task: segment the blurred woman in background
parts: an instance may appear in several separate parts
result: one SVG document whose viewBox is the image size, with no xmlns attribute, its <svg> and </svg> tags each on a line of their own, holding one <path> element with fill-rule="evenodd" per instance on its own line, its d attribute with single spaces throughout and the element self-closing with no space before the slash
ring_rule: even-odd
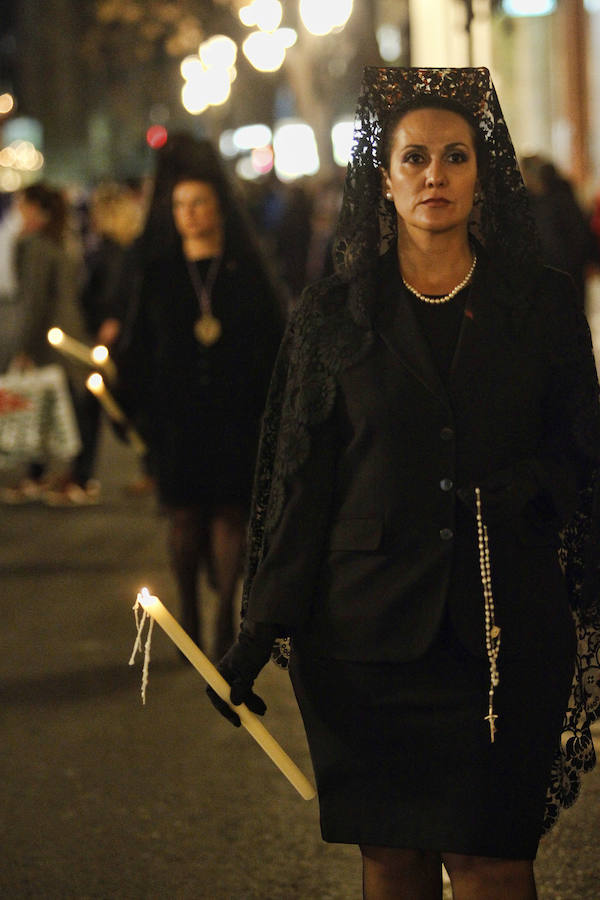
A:
<svg viewBox="0 0 600 900">
<path fill-rule="evenodd" d="M 90 220 L 95 241 L 84 259 L 85 272 L 79 299 L 80 312 L 84 319 L 87 343 L 104 345 L 111 349 L 119 337 L 122 325 L 122 307 L 117 288 L 127 249 L 140 233 L 142 221 L 140 203 L 128 186 L 115 183 L 106 183 L 98 186 L 91 195 Z M 97 502 L 101 486 L 93 476 L 97 452 L 100 423 L 100 406 L 95 395 L 85 389 L 77 398 L 78 406 L 77 411 L 82 447 L 63 483 L 47 494 L 47 502 L 55 506 L 80 506 Z"/>
<path fill-rule="evenodd" d="M 128 410 L 145 422 L 145 434 L 153 456 L 160 500 L 169 518 L 169 552 L 180 596 L 182 624 L 195 641 L 203 643 L 201 607 L 198 595 L 199 565 L 204 561 L 219 597 L 214 644 L 217 657 L 230 645 L 233 634 L 233 600 L 240 573 L 259 424 L 282 327 L 280 306 L 241 208 L 237 204 L 216 152 L 208 142 L 197 142 L 188 172 L 177 171 L 170 189 L 170 228 L 163 231 L 161 250 L 147 257 L 142 268 L 138 307 L 131 328 L 131 339 L 120 360 L 121 395 Z"/>
</svg>

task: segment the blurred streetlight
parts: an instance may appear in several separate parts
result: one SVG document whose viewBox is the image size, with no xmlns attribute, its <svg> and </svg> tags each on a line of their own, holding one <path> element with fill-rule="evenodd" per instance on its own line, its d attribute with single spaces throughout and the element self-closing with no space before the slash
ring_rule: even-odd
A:
<svg viewBox="0 0 600 900">
<path fill-rule="evenodd" d="M 13 96 L 7 92 L 0 95 L 0 115 L 7 115 L 13 110 L 15 105 Z"/>
<path fill-rule="evenodd" d="M 271 33 L 259 31 L 254 31 L 244 40 L 242 48 L 245 55 L 254 68 L 262 72 L 273 72 L 278 70 L 285 60 L 286 50 L 296 42 L 297 34 L 292 28 L 282 28 Z"/>
<path fill-rule="evenodd" d="M 180 65 L 180 72 L 185 81 L 192 81 L 197 78 L 199 78 L 205 73 L 205 68 L 198 55 L 189 55 L 183 59 Z"/>
<path fill-rule="evenodd" d="M 243 24 L 249 27 L 255 26 L 260 30 L 266 32 L 273 32 L 278 28 L 281 22 L 283 10 L 280 0 L 252 0 L 249 5 L 242 7 L 239 11 L 239 17 Z"/>
<path fill-rule="evenodd" d="M 30 141 L 15 141 L 0 150 L 0 167 L 16 169 L 22 172 L 35 172 L 42 168 L 44 161 L 43 155 Z"/>
<path fill-rule="evenodd" d="M 264 124 L 259 123 L 239 127 L 235 130 L 232 136 L 232 142 L 235 148 L 239 151 L 253 150 L 259 148 L 263 148 L 270 144 L 272 140 L 272 133 L 270 128 Z"/>
<path fill-rule="evenodd" d="M 554 12 L 556 7 L 556 0 L 503 0 L 502 4 L 503 10 L 506 14 L 515 17 L 522 17 L 547 15 Z"/>
<path fill-rule="evenodd" d="M 223 105 L 228 99 L 231 92 L 231 84 L 236 76 L 235 64 L 237 57 L 237 46 L 232 39 L 224 35 L 215 35 L 201 43 L 197 56 L 191 55 L 184 58 L 180 65 L 180 70 L 185 82 L 181 92 L 183 106 L 191 115 L 199 115 L 210 106 Z"/>
<path fill-rule="evenodd" d="M 345 167 L 348 163 L 350 158 L 352 146 L 354 125 L 353 120 L 342 120 L 334 124 L 331 130 L 331 138 L 334 161 L 338 166 Z"/>
<path fill-rule="evenodd" d="M 323 36 L 334 30 L 343 28 L 352 13 L 353 5 L 353 0 L 305 0 L 300 0 L 299 8 L 300 16 L 305 27 L 312 35 Z"/>
<path fill-rule="evenodd" d="M 208 98 L 204 76 L 202 79 L 198 78 L 186 82 L 183 87 L 181 93 L 182 103 L 187 112 L 193 115 L 198 115 L 205 111 L 210 104 Z"/>
<path fill-rule="evenodd" d="M 319 170 L 320 164 L 315 135 L 312 128 L 306 123 L 298 121 L 287 121 L 283 120 L 275 129 L 273 144 L 275 172 L 280 180 L 289 182 L 306 175 L 315 175 Z"/>
<path fill-rule="evenodd" d="M 402 49 L 402 34 L 399 28 L 390 24 L 383 24 L 376 30 L 376 37 L 380 54 L 383 60 L 387 62 L 393 62 L 401 57 Z"/>
<path fill-rule="evenodd" d="M 237 56 L 237 47 L 234 41 L 226 35 L 216 35 L 201 43 L 199 50 L 199 57 L 201 61 L 207 69 L 213 68 L 226 70 L 234 66 Z"/>
</svg>

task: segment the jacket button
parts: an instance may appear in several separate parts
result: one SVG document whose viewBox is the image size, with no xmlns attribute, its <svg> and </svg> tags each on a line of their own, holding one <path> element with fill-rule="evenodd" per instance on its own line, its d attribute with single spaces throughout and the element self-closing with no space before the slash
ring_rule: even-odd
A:
<svg viewBox="0 0 600 900">
<path fill-rule="evenodd" d="M 443 478 L 440 482 L 440 486 L 441 490 L 447 492 L 451 490 L 453 486 L 453 481 L 449 478 Z"/>
<path fill-rule="evenodd" d="M 454 430 L 450 427 L 446 426 L 441 429 L 440 436 L 443 441 L 451 441 L 454 437 Z"/>
<path fill-rule="evenodd" d="M 454 536 L 453 530 L 449 528 L 442 528 L 440 531 L 440 536 L 442 540 L 447 541 L 451 540 Z"/>
</svg>

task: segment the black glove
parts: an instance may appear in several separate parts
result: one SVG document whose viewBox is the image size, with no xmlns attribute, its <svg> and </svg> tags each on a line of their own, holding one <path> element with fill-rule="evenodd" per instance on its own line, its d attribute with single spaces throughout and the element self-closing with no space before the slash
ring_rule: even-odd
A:
<svg viewBox="0 0 600 900">
<path fill-rule="evenodd" d="M 237 640 L 231 647 L 217 665 L 218 671 L 231 686 L 230 697 L 231 703 L 236 706 L 244 703 L 252 712 L 263 716 L 267 708 L 265 702 L 251 690 L 255 679 L 269 659 L 275 638 L 282 633 L 278 626 L 259 624 L 251 628 L 244 622 Z M 241 726 L 240 717 L 217 694 L 209 685 L 206 689 L 209 698 L 217 710 L 236 727 Z"/>
</svg>

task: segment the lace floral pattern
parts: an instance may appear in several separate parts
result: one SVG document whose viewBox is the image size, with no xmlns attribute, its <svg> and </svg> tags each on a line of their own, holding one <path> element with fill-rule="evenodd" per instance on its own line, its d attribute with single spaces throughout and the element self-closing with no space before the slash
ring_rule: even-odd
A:
<svg viewBox="0 0 600 900">
<path fill-rule="evenodd" d="M 562 535 L 560 557 L 567 581 L 577 636 L 576 668 L 564 721 L 559 750 L 556 755 L 547 796 L 544 830 L 548 830 L 555 824 L 561 808 L 571 807 L 580 793 L 582 775 L 594 768 L 596 757 L 590 727 L 600 717 L 600 470 L 596 469 L 591 482 L 581 493 L 581 503 L 575 516 Z"/>
<path fill-rule="evenodd" d="M 264 418 L 255 479 L 243 604 L 246 610 L 253 578 L 284 508 L 287 483 L 310 455 L 310 429 L 326 420 L 334 408 L 338 375 L 369 351 L 373 338 L 370 326 L 376 295 L 373 278 L 378 257 L 396 240 L 395 209 L 382 196 L 379 148 L 382 128 L 390 115 L 404 105 L 417 105 L 421 96 L 443 98 L 463 108 L 480 131 L 486 151 L 485 173 L 480 172 L 481 191 L 472 220 L 472 233 L 521 290 L 540 274 L 535 228 L 510 137 L 487 69 L 382 69 L 368 67 L 365 72 L 356 114 L 353 149 L 334 246 L 335 275 L 309 288 L 290 321 L 274 371 Z M 570 700 L 548 790 L 545 831 L 556 821 L 561 808 L 571 805 L 578 795 L 582 774 L 592 768 L 596 760 L 589 727 L 600 712 L 600 476 L 590 468 L 587 483 L 581 485 L 580 507 L 562 536 L 560 554 L 567 581 L 578 637 L 577 664 Z M 583 459 L 599 461 L 600 405 L 595 372 L 581 369 L 581 358 L 592 360 L 589 334 L 581 323 L 579 344 L 566 361 L 564 391 L 577 398 L 572 429 Z M 281 665 L 288 665 L 289 638 L 276 643 L 272 657 Z M 559 346 L 556 354 L 567 352 Z"/>
<path fill-rule="evenodd" d="M 292 316 L 276 362 L 264 417 L 255 478 L 242 606 L 242 615 L 246 610 L 253 577 L 267 548 L 269 537 L 279 521 L 284 506 L 286 485 L 306 460 L 310 451 L 310 429 L 325 421 L 332 412 L 336 394 L 336 376 L 368 352 L 373 339 L 361 297 L 364 290 L 358 283 L 350 290 L 353 300 L 346 306 L 347 286 L 341 284 L 336 275 L 308 289 Z M 289 637 L 276 641 L 273 658 L 285 668 L 289 655 Z"/>
</svg>

